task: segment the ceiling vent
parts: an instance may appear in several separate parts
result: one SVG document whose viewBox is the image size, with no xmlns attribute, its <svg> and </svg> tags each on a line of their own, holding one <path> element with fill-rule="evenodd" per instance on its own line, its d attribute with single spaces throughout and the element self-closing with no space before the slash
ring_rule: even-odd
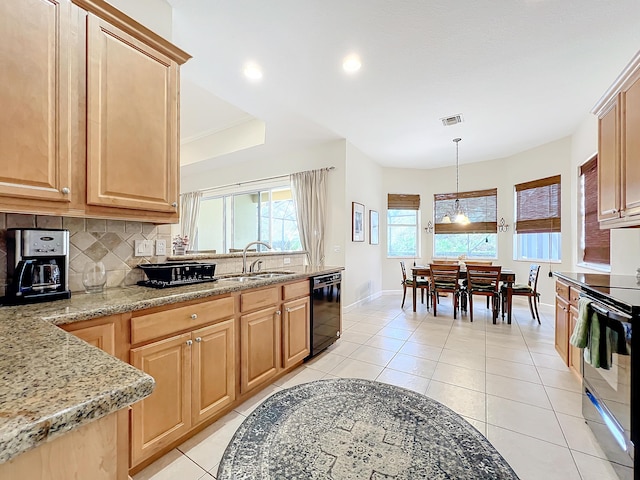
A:
<svg viewBox="0 0 640 480">
<path fill-rule="evenodd" d="M 461 114 L 457 114 L 452 116 L 441 118 L 441 120 L 444 126 L 449 126 L 457 124 L 462 122 L 463 120 L 462 116 Z"/>
</svg>

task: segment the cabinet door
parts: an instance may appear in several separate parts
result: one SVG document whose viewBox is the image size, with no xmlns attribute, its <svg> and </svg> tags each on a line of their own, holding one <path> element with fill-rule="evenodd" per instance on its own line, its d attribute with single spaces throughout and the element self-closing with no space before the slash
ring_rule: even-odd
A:
<svg viewBox="0 0 640 480">
<path fill-rule="evenodd" d="M 622 102 L 624 106 L 622 111 L 623 135 L 622 143 L 623 151 L 622 179 L 623 183 L 622 194 L 622 203 L 625 216 L 636 215 L 640 213 L 640 137 L 638 133 L 640 129 L 640 70 L 629 81 L 627 88 L 622 93 Z"/>
<path fill-rule="evenodd" d="M 274 307 L 270 307 L 241 317 L 241 393 L 244 393 L 269 380 L 279 372 L 281 335 L 280 328 L 281 312 Z"/>
<path fill-rule="evenodd" d="M 191 333 L 186 333 L 131 350 L 131 364 L 154 378 L 156 383 L 154 391 L 151 395 L 132 406 L 131 437 L 131 458 L 132 466 L 137 465 L 142 460 L 165 447 L 174 440 L 186 433 L 190 427 L 191 351 Z"/>
<path fill-rule="evenodd" d="M 582 377 L 581 368 L 582 349 L 576 347 L 568 343 L 568 352 L 569 366 L 580 378 Z M 577 322 L 578 316 L 578 309 L 574 306 L 570 304 L 569 311 L 569 325 L 568 336 L 570 337 L 574 329 Z"/>
<path fill-rule="evenodd" d="M 310 299 L 307 297 L 297 300 L 288 302 L 283 305 L 283 367 L 286 369 L 300 362 L 310 354 Z"/>
<path fill-rule="evenodd" d="M 217 413 L 235 400 L 235 320 L 231 319 L 194 331 L 192 337 L 194 341 L 192 356 L 192 421 L 194 425 Z"/>
<path fill-rule="evenodd" d="M 620 207 L 620 184 L 619 117 L 619 102 L 617 96 L 600 117 L 599 122 L 598 175 L 598 217 L 599 221 L 614 219 L 619 217 Z"/>
<path fill-rule="evenodd" d="M 556 295 L 555 332 L 555 347 L 565 364 L 569 363 L 568 355 L 569 309 L 569 303 Z"/>
<path fill-rule="evenodd" d="M 172 213 L 177 212 L 178 192 L 178 125 L 177 121 L 178 69 L 177 63 L 132 36 L 89 13 L 87 31 L 87 202 L 91 205 Z"/>
<path fill-rule="evenodd" d="M 61 202 L 69 202 L 74 192 L 70 191 L 71 183 L 72 139 L 77 135 L 78 127 L 73 124 L 73 103 L 77 103 L 77 84 L 71 76 L 71 67 L 74 50 L 71 46 L 72 6 L 68 0 L 0 1 L 0 66 L 0 150 L 3 159 L 0 163 L 0 197 L 13 197 Z M 11 205 L 11 198 L 1 198 L 0 205 Z"/>
<path fill-rule="evenodd" d="M 114 356 L 116 355 L 115 338 L 115 323 L 104 323 L 106 324 L 91 326 L 69 331 L 75 336 L 80 338 L 90 344 Z"/>
</svg>

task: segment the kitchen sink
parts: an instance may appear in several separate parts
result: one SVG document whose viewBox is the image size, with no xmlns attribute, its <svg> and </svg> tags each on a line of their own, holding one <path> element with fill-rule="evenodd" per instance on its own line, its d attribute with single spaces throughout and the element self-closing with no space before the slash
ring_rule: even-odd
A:
<svg viewBox="0 0 640 480">
<path fill-rule="evenodd" d="M 225 281 L 240 282 L 247 282 L 277 278 L 288 276 L 295 274 L 292 272 L 267 272 L 263 273 L 257 272 L 252 272 L 254 273 L 244 274 L 239 276 L 235 276 L 223 277 L 219 279 Z"/>
</svg>

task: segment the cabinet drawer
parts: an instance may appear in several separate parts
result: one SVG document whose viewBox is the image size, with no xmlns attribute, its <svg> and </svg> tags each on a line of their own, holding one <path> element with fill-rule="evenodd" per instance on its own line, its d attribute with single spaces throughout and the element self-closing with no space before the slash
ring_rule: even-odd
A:
<svg viewBox="0 0 640 480">
<path fill-rule="evenodd" d="M 241 294 L 241 311 L 245 312 L 256 309 L 277 304 L 279 301 L 279 286 L 270 288 L 253 291 Z"/>
<path fill-rule="evenodd" d="M 556 295 L 562 298 L 567 301 L 569 301 L 569 292 L 570 288 L 569 285 L 563 283 L 559 281 L 556 281 Z"/>
<path fill-rule="evenodd" d="M 154 313 L 136 316 L 131 319 L 131 338 L 132 344 L 136 344 L 181 331 L 198 327 L 216 320 L 225 319 L 234 316 L 234 301 L 232 297 L 226 297 L 198 304 L 173 308 Z"/>
<path fill-rule="evenodd" d="M 310 294 L 310 284 L 308 279 L 303 281 L 294 283 L 283 286 L 283 299 L 284 301 L 295 298 L 306 296 Z"/>
<path fill-rule="evenodd" d="M 580 294 L 581 290 L 577 287 L 572 287 L 574 286 L 570 287 L 569 296 L 569 300 L 571 305 L 577 308 L 578 306 L 578 301 L 580 297 Z"/>
</svg>

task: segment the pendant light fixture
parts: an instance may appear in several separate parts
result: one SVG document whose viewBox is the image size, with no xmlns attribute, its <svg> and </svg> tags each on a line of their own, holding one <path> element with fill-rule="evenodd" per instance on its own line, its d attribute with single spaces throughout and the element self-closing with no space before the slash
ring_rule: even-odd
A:
<svg viewBox="0 0 640 480">
<path fill-rule="evenodd" d="M 454 205 L 454 211 L 452 215 L 447 214 L 446 213 L 442 220 L 442 223 L 452 223 L 452 217 L 453 215 L 453 222 L 465 225 L 471 223 L 468 217 L 460 205 L 459 198 L 459 143 L 461 140 L 461 138 L 456 138 L 452 141 L 456 143 L 456 199 Z"/>
</svg>

